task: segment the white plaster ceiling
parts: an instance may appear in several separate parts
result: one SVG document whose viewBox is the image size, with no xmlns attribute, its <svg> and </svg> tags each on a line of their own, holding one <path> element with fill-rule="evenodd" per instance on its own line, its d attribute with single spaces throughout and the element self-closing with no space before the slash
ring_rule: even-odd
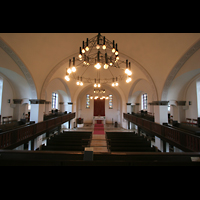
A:
<svg viewBox="0 0 200 200">
<path fill-rule="evenodd" d="M 136 61 L 144 69 L 140 69 L 144 74 L 146 73 L 152 80 L 155 85 L 158 95 L 158 99 L 161 99 L 162 89 L 169 74 L 173 68 L 180 59 L 200 38 L 200 33 L 100 33 L 111 41 L 114 40 L 118 44 L 119 54 L 120 52 Z M 61 62 L 72 55 L 79 52 L 79 48 L 82 44 L 82 41 L 94 37 L 98 33 L 0 33 L 0 39 L 4 41 L 15 53 L 21 60 L 27 68 L 32 76 L 36 86 L 39 97 L 43 85 L 50 72 Z M 131 84 L 130 86 L 121 88 L 125 94 L 127 100 Z M 142 76 L 137 74 L 134 74 L 136 80 L 147 77 L 147 75 Z M 63 78 L 60 73 L 59 78 Z M 60 72 L 65 69 L 63 68 Z"/>
</svg>

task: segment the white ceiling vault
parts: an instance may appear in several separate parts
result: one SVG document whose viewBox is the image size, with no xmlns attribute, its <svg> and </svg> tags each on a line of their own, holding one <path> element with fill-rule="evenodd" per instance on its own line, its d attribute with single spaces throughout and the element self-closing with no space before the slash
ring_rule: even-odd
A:
<svg viewBox="0 0 200 200">
<path fill-rule="evenodd" d="M 137 92 L 136 90 L 139 89 L 145 92 L 145 84 L 149 84 L 148 92 L 152 92 L 152 100 L 167 100 L 167 92 L 174 78 L 178 76 L 179 70 L 191 59 L 193 59 L 193 63 L 192 70 L 200 68 L 198 64 L 199 60 L 197 56 L 193 58 L 194 53 L 200 48 L 200 33 L 100 33 L 110 41 L 114 40 L 118 44 L 119 56 L 121 52 L 121 57 L 129 59 L 132 65 L 132 81 L 128 84 L 124 81 L 120 83 L 118 91 L 123 92 L 127 102 L 130 98 L 131 95 Z M 8 46 L 20 60 L 22 64 L 26 67 L 27 71 L 24 75 L 30 78 L 27 80 L 31 88 L 36 88 L 38 98 L 44 99 L 45 95 L 45 91 L 50 81 L 57 78 L 62 79 L 69 89 L 72 99 L 76 96 L 76 90 L 81 90 L 89 85 L 89 83 L 79 88 L 81 86 L 76 86 L 75 81 L 66 82 L 64 78 L 69 59 L 76 55 L 78 56 L 80 46 L 82 46 L 82 41 L 94 37 L 98 33 L 0 33 L 1 49 L 4 44 Z M 0 68 L 6 68 L 0 60 Z M 18 72 L 13 67 L 13 71 Z M 190 66 L 188 66 L 188 71 L 190 71 Z"/>
</svg>

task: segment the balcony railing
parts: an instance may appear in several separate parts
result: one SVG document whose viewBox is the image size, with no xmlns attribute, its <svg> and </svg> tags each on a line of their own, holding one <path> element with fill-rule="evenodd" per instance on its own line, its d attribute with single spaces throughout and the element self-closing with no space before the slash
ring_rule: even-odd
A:
<svg viewBox="0 0 200 200">
<path fill-rule="evenodd" d="M 150 134 L 154 135 L 171 144 L 178 147 L 179 148 L 184 151 L 191 152 L 200 152 L 200 137 L 189 133 L 188 132 L 184 132 L 184 130 L 178 130 L 175 128 L 162 125 L 155 123 L 139 117 L 137 117 L 133 115 L 124 113 L 124 119 L 137 125 L 142 129 L 145 131 L 149 132 Z"/>
<path fill-rule="evenodd" d="M 68 113 L 70 114 L 65 114 L 61 116 L 57 117 L 41 122 L 38 123 L 25 126 L 11 130 L 1 133 L 0 134 L 0 149 L 12 149 L 24 143 L 29 141 L 46 132 L 66 122 L 71 120 L 71 119 L 75 118 L 75 113 Z"/>
</svg>

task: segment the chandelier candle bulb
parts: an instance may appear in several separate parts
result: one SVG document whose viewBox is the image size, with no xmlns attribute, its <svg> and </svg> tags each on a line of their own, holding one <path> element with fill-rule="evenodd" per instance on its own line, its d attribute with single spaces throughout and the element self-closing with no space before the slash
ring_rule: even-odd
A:
<svg viewBox="0 0 200 200">
<path fill-rule="evenodd" d="M 115 53 L 115 41 L 113 39 L 113 46 L 112 53 Z"/>
<path fill-rule="evenodd" d="M 86 46 L 85 50 L 88 51 L 89 51 L 88 42 L 88 37 L 86 41 Z"/>
<path fill-rule="evenodd" d="M 78 76 L 76 84 L 79 85 L 80 84 L 79 81 L 79 76 Z"/>
<path fill-rule="evenodd" d="M 65 78 L 67 81 L 70 81 L 69 75 L 66 75 Z"/>
<path fill-rule="evenodd" d="M 69 59 L 69 69 L 71 66 L 71 59 Z"/>
<path fill-rule="evenodd" d="M 81 80 L 80 85 L 81 86 L 83 86 L 82 77 L 80 77 L 80 82 Z"/>
<path fill-rule="evenodd" d="M 105 42 L 105 37 L 104 35 L 103 41 L 103 45 L 102 49 L 104 49 L 105 51 L 106 47 Z"/>
<path fill-rule="evenodd" d="M 84 41 L 83 40 L 82 52 L 83 53 L 85 53 Z"/>
<path fill-rule="evenodd" d="M 70 73 L 72 72 L 70 68 L 68 68 L 67 71 L 68 74 L 72 74 Z"/>
<path fill-rule="evenodd" d="M 79 56 L 79 60 L 82 60 L 82 53 L 81 48 L 80 46 Z"/>
<path fill-rule="evenodd" d="M 115 54 L 117 57 L 118 53 L 119 55 L 117 47 L 117 42 L 116 44 L 116 49 Z"/>
<path fill-rule="evenodd" d="M 75 57 L 73 57 L 73 66 L 71 70 L 72 72 L 76 72 L 75 61 Z"/>
</svg>

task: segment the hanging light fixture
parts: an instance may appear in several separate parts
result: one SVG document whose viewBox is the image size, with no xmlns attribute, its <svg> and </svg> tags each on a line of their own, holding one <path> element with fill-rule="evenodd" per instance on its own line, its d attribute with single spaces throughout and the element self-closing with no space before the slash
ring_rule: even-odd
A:
<svg viewBox="0 0 200 200">
<path fill-rule="evenodd" d="M 73 65 L 71 70 L 73 71 L 71 72 L 76 72 L 75 61 L 75 57 L 73 57 Z"/>
<path fill-rule="evenodd" d="M 73 74 L 72 78 L 78 80 L 80 76 L 81 82 L 79 79 L 79 85 L 77 81 L 77 85 L 83 86 L 83 82 L 91 83 L 94 82 L 94 87 L 98 87 L 99 88 L 101 87 L 101 83 L 110 83 L 113 87 L 119 85 L 119 81 L 123 80 L 123 74 L 118 77 L 114 77 L 114 71 L 112 74 L 111 70 L 123 69 L 128 78 L 129 82 L 131 81 L 131 74 L 132 76 L 131 67 L 131 63 L 127 60 L 125 61 L 121 60 L 119 56 L 118 45 L 114 39 L 112 42 L 107 39 L 99 33 L 98 34 L 98 35 L 90 39 L 87 38 L 86 41 L 82 41 L 82 47 L 79 48 L 79 53 L 77 58 L 73 57 L 73 64 L 71 63 L 71 59 L 69 59 L 69 66 L 66 73 L 65 79 L 70 82 L 70 76 L 73 72 Z M 87 77 L 85 76 L 88 69 L 92 70 L 93 69 L 89 67 L 94 67 L 94 69 L 98 70 L 97 73 L 97 77 Z M 100 78 L 100 72 L 101 74 L 103 69 L 109 71 L 106 73 L 107 77 L 110 73 L 111 74 L 111 78 Z M 78 74 L 77 69 L 80 67 L 86 67 L 86 68 L 82 74 Z M 76 65 L 75 61 L 79 63 Z M 96 82 L 98 79 L 98 83 Z M 126 81 L 127 83 L 127 78 Z"/>
<path fill-rule="evenodd" d="M 109 99 L 109 95 L 104 94 L 106 93 L 106 90 L 104 89 L 94 89 L 94 96 L 92 95 L 90 95 L 90 99 L 97 99 L 104 100 L 102 99 L 108 100 Z"/>
</svg>

